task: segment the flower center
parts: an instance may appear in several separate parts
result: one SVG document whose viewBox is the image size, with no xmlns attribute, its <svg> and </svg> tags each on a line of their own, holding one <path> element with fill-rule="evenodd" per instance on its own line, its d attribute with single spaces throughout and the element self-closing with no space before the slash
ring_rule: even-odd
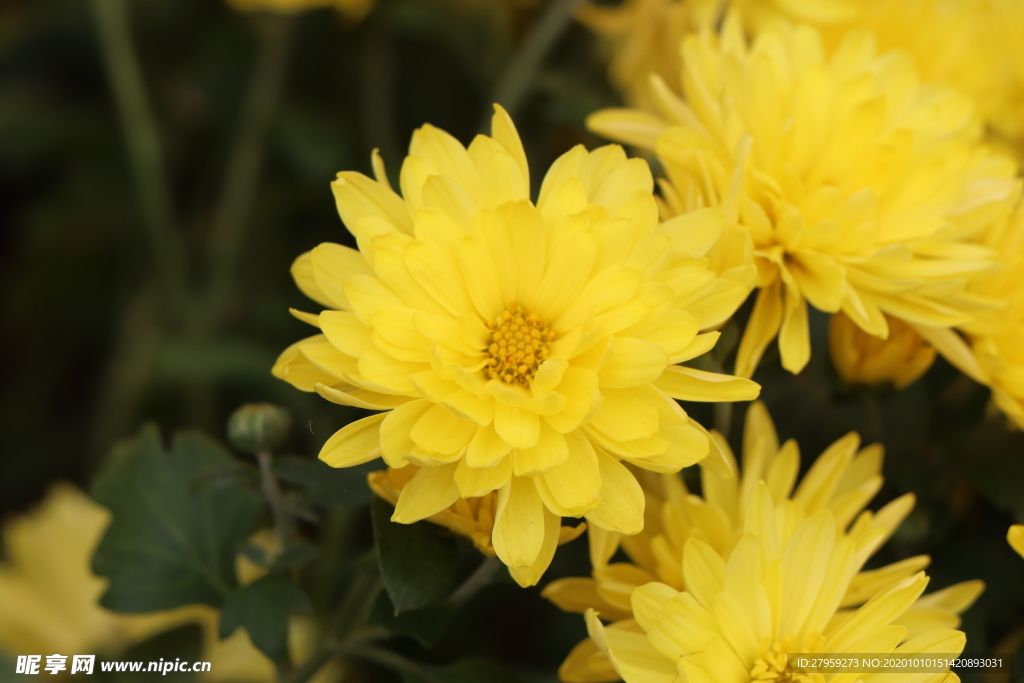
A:
<svg viewBox="0 0 1024 683">
<path fill-rule="evenodd" d="M 541 318 L 524 306 L 519 306 L 511 302 L 508 308 L 486 325 L 490 332 L 488 343 L 486 372 L 489 378 L 499 379 L 507 384 L 514 384 L 528 388 L 539 366 L 548 356 L 550 343 L 555 335 Z"/>
<path fill-rule="evenodd" d="M 755 662 L 749 673 L 752 683 L 766 682 L 770 681 L 774 683 L 815 683 L 824 678 L 819 674 L 812 674 L 790 666 L 788 656 L 792 652 L 800 652 L 804 650 L 796 648 L 792 638 L 784 638 L 780 641 L 775 643 L 759 658 Z"/>
</svg>

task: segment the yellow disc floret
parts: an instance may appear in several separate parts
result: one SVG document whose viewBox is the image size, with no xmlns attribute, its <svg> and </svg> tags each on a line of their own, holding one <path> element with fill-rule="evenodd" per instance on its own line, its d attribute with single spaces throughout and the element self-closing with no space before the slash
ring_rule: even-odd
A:
<svg viewBox="0 0 1024 683">
<path fill-rule="evenodd" d="M 489 378 L 528 388 L 536 373 L 540 364 L 548 357 L 550 343 L 555 336 L 543 319 L 526 307 L 510 302 L 508 309 L 486 324 L 490 331 L 487 350 L 488 354 L 486 373 Z"/>
</svg>

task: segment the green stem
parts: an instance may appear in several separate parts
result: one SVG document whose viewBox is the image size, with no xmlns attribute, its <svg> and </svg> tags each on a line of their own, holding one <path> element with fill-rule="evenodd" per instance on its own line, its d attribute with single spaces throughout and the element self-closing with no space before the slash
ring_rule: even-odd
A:
<svg viewBox="0 0 1024 683">
<path fill-rule="evenodd" d="M 294 31 L 294 17 L 267 13 L 256 17 L 259 36 L 259 54 L 254 65 L 240 117 L 237 136 L 229 159 L 223 192 L 211 233 L 209 247 L 211 278 L 210 312 L 214 317 L 222 310 L 229 296 L 239 263 L 242 244 L 249 221 L 264 161 L 266 141 L 272 125 L 284 84 L 291 38 Z"/>
<path fill-rule="evenodd" d="M 291 539 L 291 518 L 279 484 L 272 470 L 272 455 L 270 451 L 266 450 L 257 453 L 257 459 L 261 475 L 261 483 L 264 494 L 270 506 L 282 552 L 289 547 Z"/>
<path fill-rule="evenodd" d="M 724 436 L 727 441 L 730 437 L 734 404 L 727 402 L 722 402 L 713 404 L 713 428 Z"/>
<path fill-rule="evenodd" d="M 477 568 L 451 595 L 448 600 L 451 604 L 458 604 L 466 602 L 472 598 L 477 592 L 490 582 L 494 574 L 501 565 L 501 562 L 495 557 L 487 557 Z"/>
<path fill-rule="evenodd" d="M 351 648 L 348 653 L 354 658 L 379 664 L 397 672 L 410 674 L 424 683 L 448 683 L 417 663 L 389 650 L 371 645 L 363 645 L 357 648 Z"/>
<path fill-rule="evenodd" d="M 288 679 L 288 683 L 308 683 L 324 665 L 334 657 L 345 652 L 346 648 L 366 639 L 358 638 L 359 628 L 367 621 L 370 611 L 382 588 L 375 558 L 370 557 L 358 570 L 349 586 L 338 610 L 319 647 Z"/>
<path fill-rule="evenodd" d="M 542 17 L 524 41 L 499 78 L 493 96 L 494 101 L 502 105 L 513 117 L 527 94 L 538 70 L 546 57 L 564 31 L 572 22 L 575 11 L 582 4 L 582 0 L 550 0 Z M 485 117 L 485 123 L 490 121 L 490 110 Z"/>
<path fill-rule="evenodd" d="M 163 152 L 156 121 L 147 99 L 141 69 L 132 39 L 126 0 L 91 0 L 105 66 L 121 121 L 149 244 L 164 296 L 175 312 L 184 304 L 187 293 L 185 249 L 175 218 L 169 183 L 164 165 Z"/>
</svg>

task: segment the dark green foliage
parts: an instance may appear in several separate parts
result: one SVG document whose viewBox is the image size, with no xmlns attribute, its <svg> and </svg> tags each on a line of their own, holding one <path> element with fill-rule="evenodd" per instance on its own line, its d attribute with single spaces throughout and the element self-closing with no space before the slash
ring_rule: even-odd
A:
<svg viewBox="0 0 1024 683">
<path fill-rule="evenodd" d="M 376 497 L 371 504 L 374 533 L 382 578 L 393 608 L 395 616 L 432 605 L 448 595 L 453 587 L 457 571 L 456 542 L 453 537 L 442 535 L 440 527 L 424 522 L 409 525 L 397 524 L 390 520 L 394 508 Z"/>
<path fill-rule="evenodd" d="M 252 534 L 265 506 L 256 494 L 238 485 L 215 486 L 201 480 L 203 471 L 223 465 L 231 457 L 221 446 L 201 434 L 186 432 L 175 435 L 170 452 L 164 450 L 157 427 L 148 426 L 136 437 L 121 443 L 112 453 L 103 471 L 97 476 L 92 491 L 96 500 L 111 510 L 114 517 L 93 558 L 93 572 L 111 580 L 100 604 L 120 612 L 149 612 L 196 603 L 219 606 L 235 584 L 235 556 L 240 545 Z"/>
<path fill-rule="evenodd" d="M 220 619 L 220 637 L 226 638 L 239 628 L 245 628 L 254 644 L 273 661 L 282 660 L 287 653 L 288 620 L 292 612 L 310 612 L 312 608 L 306 595 L 298 585 L 280 575 L 271 573 L 231 592 L 224 601 Z"/>
</svg>

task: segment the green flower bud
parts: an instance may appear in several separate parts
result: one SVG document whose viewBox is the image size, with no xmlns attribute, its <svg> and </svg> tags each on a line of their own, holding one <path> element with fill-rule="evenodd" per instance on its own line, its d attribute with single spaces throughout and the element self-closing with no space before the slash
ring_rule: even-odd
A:
<svg viewBox="0 0 1024 683">
<path fill-rule="evenodd" d="M 266 403 L 259 404 L 246 404 L 237 409 L 228 419 L 228 436 L 231 443 L 240 450 L 255 453 L 273 448 L 281 443 L 286 436 L 291 424 L 291 418 L 287 409 Z"/>
</svg>

